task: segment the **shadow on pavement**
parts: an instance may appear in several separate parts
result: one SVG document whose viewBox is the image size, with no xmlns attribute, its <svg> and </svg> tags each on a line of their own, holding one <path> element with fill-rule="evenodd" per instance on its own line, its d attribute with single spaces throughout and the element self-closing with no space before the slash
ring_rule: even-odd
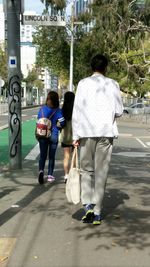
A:
<svg viewBox="0 0 150 267">
<path fill-rule="evenodd" d="M 149 239 L 150 226 L 149 222 L 150 218 L 149 202 L 150 188 L 150 169 L 149 158 L 141 157 L 127 157 L 114 155 L 112 158 L 108 181 L 105 194 L 103 206 L 103 218 L 101 226 L 96 227 L 91 224 L 82 224 L 67 228 L 67 231 L 74 231 L 78 238 L 87 241 L 93 239 L 98 242 L 101 239 L 105 241 L 97 245 L 96 250 L 103 248 L 108 250 L 112 249 L 112 246 L 116 247 L 119 246 L 127 249 L 135 248 L 141 251 L 143 251 L 150 246 L 150 237 Z M 84 213 L 82 208 L 74 212 L 72 216 L 76 221 L 80 221 Z M 123 151 L 130 151 L 131 148 L 115 147 L 113 152 L 117 153 Z M 139 149 L 132 148 L 131 150 L 135 152 L 139 152 Z M 108 243 L 105 243 L 106 239 Z M 140 149 L 145 152 L 145 150 Z"/>
<path fill-rule="evenodd" d="M 124 204 L 124 200 L 130 199 L 129 198 L 129 197 L 126 193 L 119 191 L 121 190 L 115 189 L 110 189 L 105 192 L 105 194 L 103 207 L 102 214 L 102 218 L 104 219 L 109 215 L 115 211 L 119 205 Z M 75 212 L 72 216 L 72 218 L 78 220 L 76 221 L 81 221 L 81 219 L 84 214 L 84 209 L 82 208 Z"/>
<path fill-rule="evenodd" d="M 77 206 L 69 205 L 66 200 L 64 188 L 60 179 L 62 173 L 60 158 L 60 154 L 56 166 L 56 175 L 59 179 L 56 183 L 49 186 L 40 186 L 33 182 L 33 174 L 36 174 L 36 169 L 31 163 L 26 165 L 23 171 L 24 176 L 27 169 L 30 176 L 23 179 L 18 179 L 21 172 L 14 175 L 11 180 L 13 183 L 14 188 L 4 188 L 4 193 L 0 194 L 3 198 L 5 193 L 10 195 L 13 190 L 20 189 L 23 185 L 31 190 L 16 203 L 20 207 L 17 209 L 9 208 L 0 215 L 0 226 L 12 218 L 24 208 L 28 206 L 33 200 L 38 199 L 29 210 L 29 213 L 41 213 L 41 221 L 42 219 L 42 213 L 44 210 L 46 216 L 53 218 L 60 218 L 60 216 L 64 222 L 66 220 L 66 216 L 71 216 L 75 223 L 71 224 L 69 219 L 67 219 L 68 224 L 64 226 L 63 231 L 66 231 L 66 236 L 69 232 L 73 233 L 77 240 L 88 241 L 94 239 L 95 244 L 95 250 L 102 248 L 109 250 L 112 249 L 112 243 L 117 246 L 129 249 L 131 248 L 135 248 L 142 251 L 150 246 L 149 232 L 150 232 L 149 218 L 150 214 L 149 207 L 150 183 L 149 168 L 149 158 L 133 158 L 114 155 L 112 158 L 108 181 L 105 194 L 103 212 L 103 220 L 101 226 L 96 227 L 92 225 L 84 224 L 80 221 L 84 211 L 80 205 Z M 40 196 L 50 189 L 52 189 L 51 193 L 48 197 L 47 205 L 41 201 Z M 117 153 L 121 151 L 130 151 L 130 149 L 125 148 L 115 147 L 114 150 Z M 10 173 L 6 173 L 7 178 L 9 178 Z M 136 148 L 131 150 L 137 152 Z M 100 243 L 101 237 L 103 241 Z M 29 179 L 31 175 L 32 180 Z"/>
<path fill-rule="evenodd" d="M 35 185 L 35 187 L 23 198 L 19 201 L 14 204 L 15 205 L 18 207 L 14 208 L 11 207 L 5 211 L 1 214 L 0 215 L 0 226 L 1 226 L 9 220 L 23 209 L 26 207 L 34 200 L 44 193 L 49 190 L 50 186 L 51 187 L 55 185 L 53 184 L 46 187 L 45 186 Z"/>
</svg>

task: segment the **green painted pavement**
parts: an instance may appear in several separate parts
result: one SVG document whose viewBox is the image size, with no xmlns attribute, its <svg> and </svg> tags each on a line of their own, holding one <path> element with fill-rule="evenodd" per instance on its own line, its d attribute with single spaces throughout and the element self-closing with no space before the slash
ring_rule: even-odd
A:
<svg viewBox="0 0 150 267">
<path fill-rule="evenodd" d="M 24 159 L 26 156 L 36 144 L 37 142 L 35 138 L 35 126 L 36 120 L 29 120 L 31 121 L 27 121 L 23 122 L 22 127 L 22 158 Z M 3 165 L 8 164 L 9 159 L 8 146 L 8 129 L 6 129 L 0 131 L 0 165 Z"/>
</svg>

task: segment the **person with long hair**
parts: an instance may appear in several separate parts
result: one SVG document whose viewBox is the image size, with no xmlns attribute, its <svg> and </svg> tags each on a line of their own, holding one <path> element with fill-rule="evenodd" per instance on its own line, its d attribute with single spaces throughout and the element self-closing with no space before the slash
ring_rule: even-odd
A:
<svg viewBox="0 0 150 267">
<path fill-rule="evenodd" d="M 42 118 L 43 117 L 49 119 L 51 116 L 51 133 L 50 137 L 46 138 L 41 137 L 38 139 L 39 143 L 40 152 L 39 163 L 39 173 L 38 180 L 39 184 L 43 184 L 44 182 L 44 172 L 45 164 L 47 157 L 47 153 L 49 158 L 48 167 L 48 171 L 47 182 L 51 182 L 55 181 L 55 176 L 54 178 L 53 174 L 55 163 L 55 155 L 58 144 L 58 138 L 60 129 L 64 126 L 65 122 L 65 120 L 63 116 L 62 111 L 59 107 L 59 98 L 58 93 L 54 91 L 50 91 L 47 96 L 46 103 L 46 104 L 41 107 L 38 113 L 38 119 Z"/>
<path fill-rule="evenodd" d="M 73 92 L 68 91 L 68 92 L 65 93 L 64 98 L 64 103 L 62 109 L 63 115 L 65 119 L 65 127 L 62 129 L 61 134 L 61 138 L 60 138 L 62 149 L 63 147 L 64 153 L 63 165 L 64 169 L 64 182 L 66 183 L 68 177 L 69 169 L 69 165 L 72 149 L 73 151 L 72 138 L 72 115 L 74 100 L 75 96 Z"/>
</svg>

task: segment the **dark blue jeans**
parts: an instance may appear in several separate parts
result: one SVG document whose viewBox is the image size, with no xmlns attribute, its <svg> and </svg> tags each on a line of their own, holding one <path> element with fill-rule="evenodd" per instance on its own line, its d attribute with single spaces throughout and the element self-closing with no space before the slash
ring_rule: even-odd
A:
<svg viewBox="0 0 150 267">
<path fill-rule="evenodd" d="M 46 159 L 48 154 L 49 163 L 48 161 L 48 175 L 53 175 L 53 172 L 55 164 L 55 157 L 56 151 L 58 144 L 58 136 L 52 134 L 50 138 L 45 139 L 43 138 L 39 139 L 40 154 L 39 163 L 39 171 L 44 171 Z"/>
</svg>

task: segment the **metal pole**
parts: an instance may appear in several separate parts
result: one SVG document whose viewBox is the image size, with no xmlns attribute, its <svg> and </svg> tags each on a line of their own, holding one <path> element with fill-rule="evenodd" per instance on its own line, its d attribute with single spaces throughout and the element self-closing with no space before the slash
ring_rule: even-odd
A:
<svg viewBox="0 0 150 267">
<path fill-rule="evenodd" d="M 73 56 L 74 40 L 74 2 L 73 0 L 71 7 L 71 37 L 70 52 L 70 78 L 69 91 L 73 91 Z"/>
<path fill-rule="evenodd" d="M 37 88 L 37 105 L 39 105 L 39 88 Z"/>
<path fill-rule="evenodd" d="M 16 0 L 6 0 L 7 7 L 6 11 L 7 19 L 7 29 L 8 51 L 8 96 L 9 114 L 8 118 L 9 128 L 9 161 L 11 169 L 20 169 L 22 166 L 22 150 L 21 127 L 21 81 L 20 58 L 20 1 Z"/>
</svg>

